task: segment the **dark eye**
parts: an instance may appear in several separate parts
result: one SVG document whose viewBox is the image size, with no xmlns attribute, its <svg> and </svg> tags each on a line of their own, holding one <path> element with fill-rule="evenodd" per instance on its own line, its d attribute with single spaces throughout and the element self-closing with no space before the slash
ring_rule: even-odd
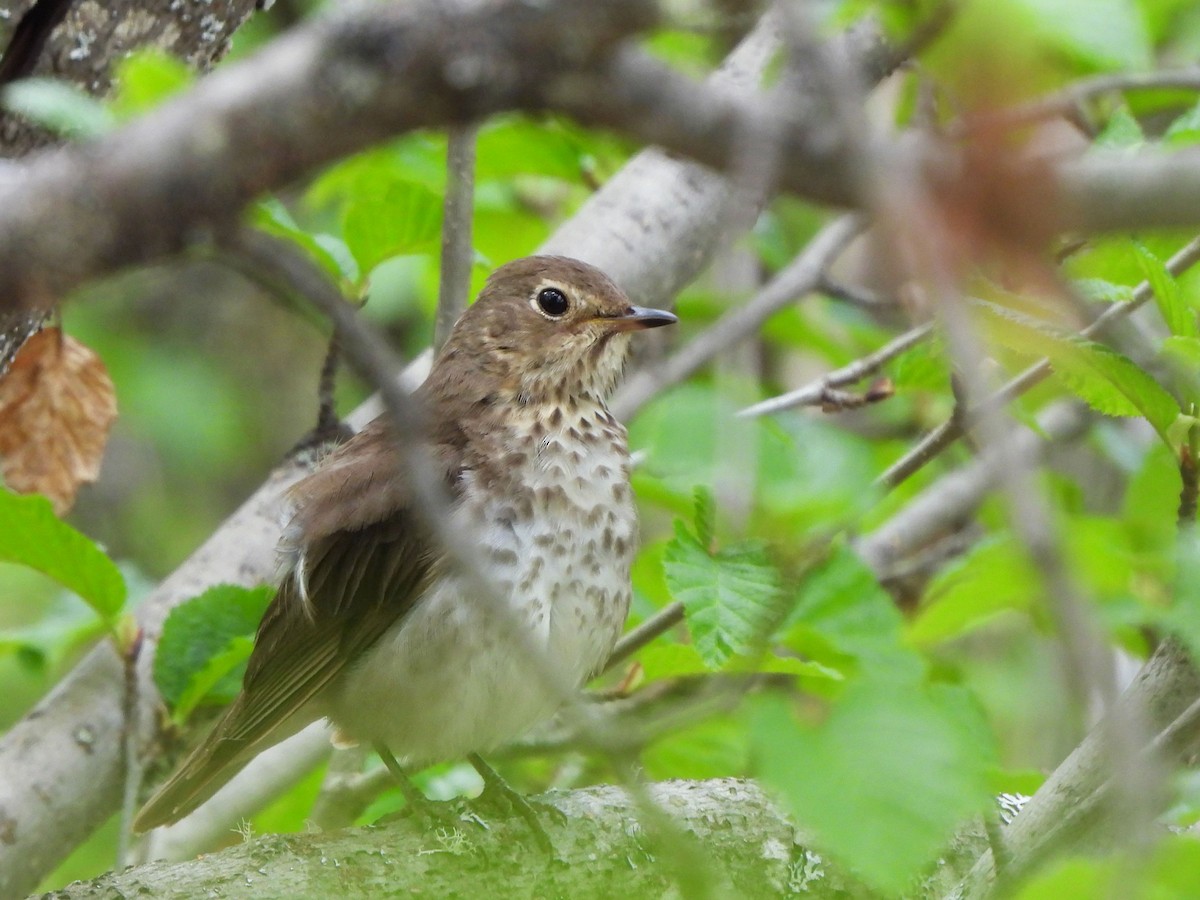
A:
<svg viewBox="0 0 1200 900">
<path fill-rule="evenodd" d="M 566 296 L 560 289 L 549 287 L 539 291 L 536 299 L 539 307 L 547 316 L 560 317 L 568 311 L 569 303 Z"/>
</svg>

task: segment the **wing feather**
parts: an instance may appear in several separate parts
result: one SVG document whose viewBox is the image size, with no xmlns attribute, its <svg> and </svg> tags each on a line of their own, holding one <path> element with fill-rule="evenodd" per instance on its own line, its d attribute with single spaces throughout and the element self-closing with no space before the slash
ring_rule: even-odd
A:
<svg viewBox="0 0 1200 900">
<path fill-rule="evenodd" d="M 319 700 L 322 690 L 412 608 L 436 573 L 437 561 L 410 512 L 401 511 L 380 522 L 326 536 L 305 551 L 306 573 L 288 573 L 262 619 L 243 683 L 243 691 L 203 742 L 141 811 L 134 825 L 140 831 L 179 819 L 205 801 L 257 753 L 320 716 Z M 309 614 L 305 614 L 299 579 L 306 580 Z"/>
</svg>

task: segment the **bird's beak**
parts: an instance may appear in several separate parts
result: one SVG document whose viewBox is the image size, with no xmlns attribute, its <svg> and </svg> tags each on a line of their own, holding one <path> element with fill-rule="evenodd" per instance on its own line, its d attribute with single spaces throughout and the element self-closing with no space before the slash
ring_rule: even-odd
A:
<svg viewBox="0 0 1200 900">
<path fill-rule="evenodd" d="M 609 319 L 610 326 L 616 331 L 640 330 L 673 324 L 678 321 L 678 317 L 668 311 L 631 306 L 624 314 Z"/>
</svg>

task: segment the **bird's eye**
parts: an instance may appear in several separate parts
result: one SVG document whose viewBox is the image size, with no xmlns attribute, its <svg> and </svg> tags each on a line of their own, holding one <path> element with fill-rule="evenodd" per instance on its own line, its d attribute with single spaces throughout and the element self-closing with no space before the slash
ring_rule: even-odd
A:
<svg viewBox="0 0 1200 900">
<path fill-rule="evenodd" d="M 541 311 L 547 315 L 555 318 L 563 316 L 567 312 L 569 305 L 568 299 L 564 292 L 556 288 L 548 287 L 542 289 L 537 295 L 536 302 Z"/>
</svg>

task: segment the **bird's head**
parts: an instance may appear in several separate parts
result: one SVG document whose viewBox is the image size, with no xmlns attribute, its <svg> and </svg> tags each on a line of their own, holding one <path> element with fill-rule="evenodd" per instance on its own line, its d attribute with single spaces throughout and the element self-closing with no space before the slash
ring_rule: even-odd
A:
<svg viewBox="0 0 1200 900">
<path fill-rule="evenodd" d="M 614 388 L 626 358 L 630 332 L 674 323 L 678 319 L 670 312 L 633 306 L 623 291 L 599 269 L 577 260 L 556 256 L 535 256 L 515 260 L 494 271 L 477 300 L 460 318 L 436 362 L 434 375 L 456 372 L 459 378 L 480 380 L 473 388 L 488 390 L 520 403 L 552 402 L 586 397 L 602 403 Z M 446 384 L 452 389 L 468 387 L 464 384 Z"/>
</svg>

